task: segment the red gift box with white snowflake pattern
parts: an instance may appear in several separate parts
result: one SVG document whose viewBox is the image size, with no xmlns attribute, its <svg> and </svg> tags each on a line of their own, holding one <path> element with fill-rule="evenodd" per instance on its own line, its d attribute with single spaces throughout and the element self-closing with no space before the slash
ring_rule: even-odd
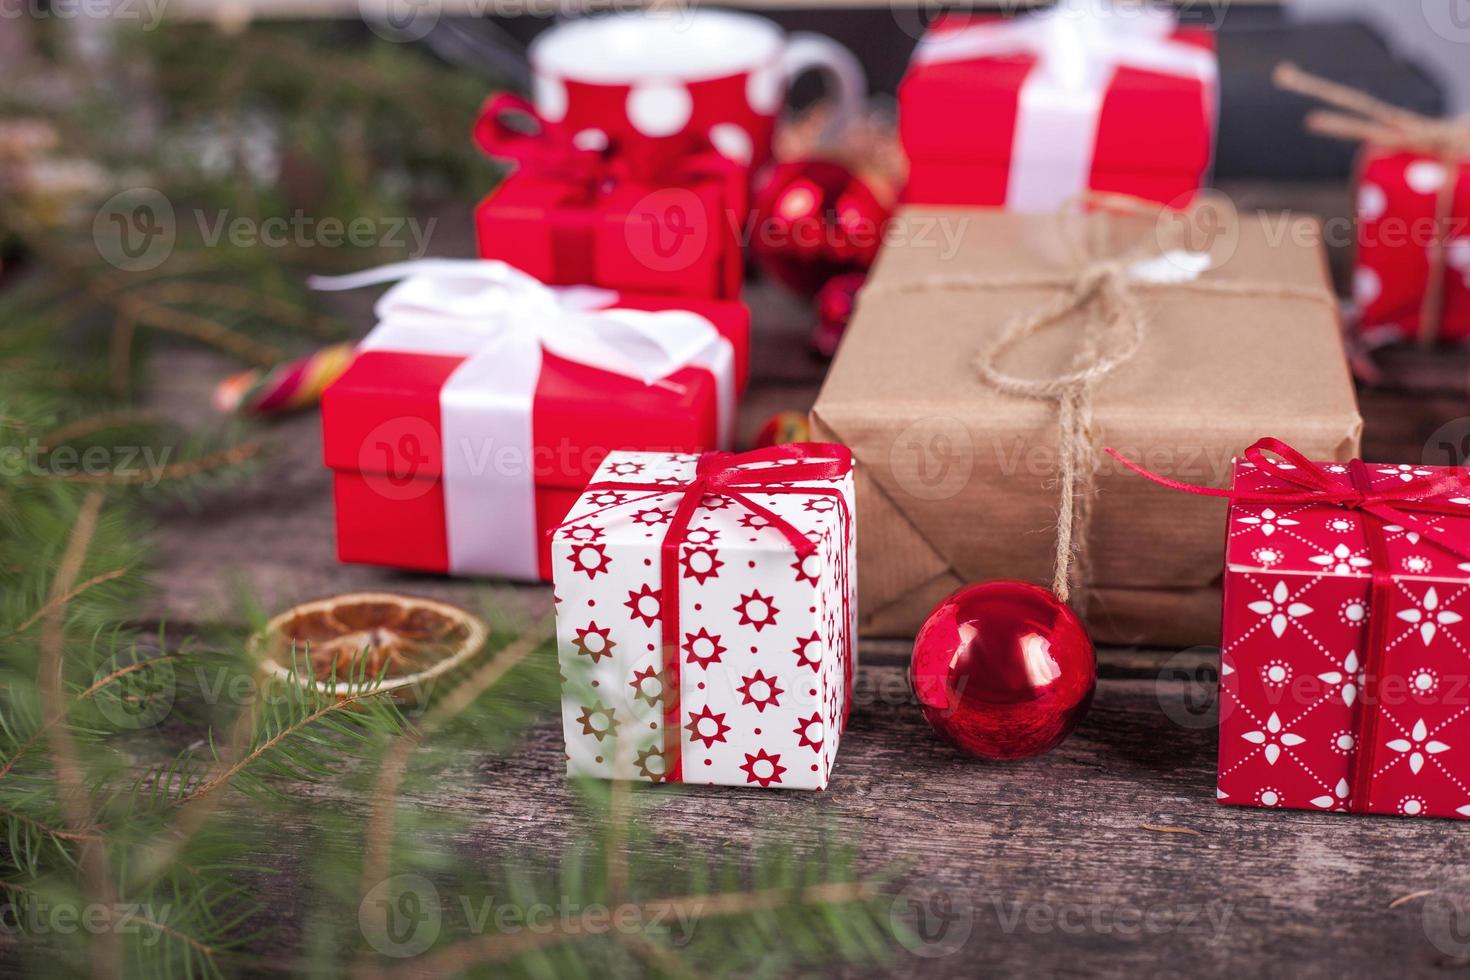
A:
<svg viewBox="0 0 1470 980">
<path fill-rule="evenodd" d="M 677 609 L 665 604 L 664 546 L 674 514 L 696 472 L 699 456 L 614 451 L 551 540 L 568 775 L 820 791 L 829 781 L 849 706 L 855 664 L 856 582 L 853 481 L 849 462 L 836 478 L 791 482 L 769 493 L 743 489 L 743 496 L 783 520 L 816 546 L 803 558 L 768 517 L 721 493 L 701 493 L 677 548 Z M 667 631 L 665 618 L 678 617 Z"/>
<path fill-rule="evenodd" d="M 1366 463 L 1361 470 L 1374 493 L 1422 483 L 1428 492 L 1411 496 L 1444 513 L 1401 513 L 1402 523 L 1387 522 L 1353 507 L 1321 503 L 1248 503 L 1235 499 L 1229 513 L 1224 592 L 1217 797 L 1224 804 L 1413 816 L 1470 817 L 1470 560 L 1470 469 Z M 1277 476 L 1237 459 L 1232 490 L 1236 495 L 1292 489 Z M 1382 644 L 1377 672 L 1370 670 L 1375 569 L 1382 577 Z M 1354 488 L 1348 464 L 1321 463 L 1322 471 L 1345 492 Z M 1376 519 L 1383 550 L 1375 564 L 1364 523 Z M 1367 767 L 1365 798 L 1353 799 L 1357 766 Z"/>
<path fill-rule="evenodd" d="M 1433 157 L 1410 151 L 1367 147 L 1360 158 L 1357 197 L 1357 260 L 1352 289 L 1361 313 L 1359 332 L 1375 344 L 1419 338 L 1423 329 L 1424 301 L 1435 268 L 1434 247 L 1442 245 L 1442 304 L 1431 334 L 1440 341 L 1458 341 L 1470 336 L 1470 161 L 1456 169 Z M 1447 181 L 1455 181 L 1449 226 L 1438 228 L 1436 212 Z"/>
</svg>

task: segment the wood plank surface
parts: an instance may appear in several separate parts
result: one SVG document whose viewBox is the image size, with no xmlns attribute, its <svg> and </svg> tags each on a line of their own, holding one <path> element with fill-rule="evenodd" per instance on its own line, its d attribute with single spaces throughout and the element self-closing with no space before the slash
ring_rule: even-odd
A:
<svg viewBox="0 0 1470 980">
<path fill-rule="evenodd" d="M 831 787 L 821 795 L 688 787 L 651 790 L 654 824 L 670 831 L 696 828 L 703 846 L 748 842 L 758 828 L 785 827 L 802 836 L 820 815 L 861 846 L 869 867 L 907 864 L 908 899 L 894 906 L 896 915 L 928 915 L 930 944 L 892 964 L 904 975 L 1240 975 L 1427 976 L 1470 967 L 1470 939 L 1455 911 L 1470 908 L 1465 826 L 1447 821 L 1416 821 L 1222 807 L 1215 803 L 1214 659 L 1209 651 L 1100 650 L 1100 684 L 1094 707 L 1075 736 L 1044 758 L 1013 765 L 983 764 L 952 751 L 929 733 L 906 688 L 904 642 L 862 643 L 856 705 Z M 521 621 L 550 610 L 549 589 L 469 582 L 335 563 L 329 476 L 320 464 L 317 416 L 307 413 L 269 426 L 270 452 L 247 482 L 192 509 L 157 513 L 158 597 L 139 619 L 189 625 L 235 620 L 242 590 L 273 610 L 314 597 L 368 587 L 413 592 L 501 610 Z M 468 756 L 451 767 L 433 792 L 404 800 L 417 809 L 469 816 L 468 853 L 555 852 L 570 833 L 568 822 L 547 817 L 571 810 L 558 720 L 549 715 L 535 722 L 514 752 Z M 797 303 L 764 286 L 752 292 L 757 328 L 754 380 L 740 426 L 747 438 L 770 412 L 810 406 L 823 368 L 806 351 L 806 315 Z M 1469 416 L 1463 393 L 1453 387 L 1428 395 L 1381 389 L 1362 391 L 1367 458 L 1418 461 L 1442 425 Z M 232 366 L 210 354 L 171 345 L 153 361 L 153 406 L 184 421 L 197 419 L 212 386 Z M 1265 187 L 1239 191 L 1249 202 L 1332 208 L 1340 194 Z M 350 813 L 366 806 L 332 785 L 307 790 Z M 300 841 L 281 844 L 283 865 L 306 860 Z M 452 233 L 434 242 L 436 252 L 466 254 Z M 286 908 L 293 901 L 288 877 L 271 885 Z"/>
</svg>

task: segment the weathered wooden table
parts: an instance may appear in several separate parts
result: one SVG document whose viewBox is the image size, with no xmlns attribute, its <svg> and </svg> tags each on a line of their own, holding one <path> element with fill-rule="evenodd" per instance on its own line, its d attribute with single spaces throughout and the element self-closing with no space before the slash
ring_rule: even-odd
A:
<svg viewBox="0 0 1470 980">
<path fill-rule="evenodd" d="M 749 841 L 755 827 L 789 826 L 802 835 L 823 816 L 876 867 L 898 861 L 912 866 L 902 913 L 919 917 L 928 944 L 895 960 L 898 972 L 924 975 L 1028 973 L 1056 975 L 1157 973 L 1376 976 L 1470 967 L 1470 831 L 1457 823 L 1230 808 L 1215 804 L 1215 661 L 1212 651 L 1103 649 L 1096 702 L 1077 734 L 1048 756 L 1015 765 L 986 764 L 960 755 L 931 735 L 906 690 L 906 643 L 863 642 L 856 704 L 831 788 L 821 795 L 694 787 L 659 799 L 651 817 L 658 826 L 696 827 L 708 844 Z M 362 588 L 384 588 L 499 608 L 523 621 L 550 608 L 549 589 L 458 581 L 336 564 L 328 473 L 320 466 L 318 419 L 307 413 L 273 426 L 271 454 L 252 480 L 198 509 L 161 515 L 159 600 L 142 618 L 203 625 L 231 616 L 240 582 L 272 609 L 315 597 Z M 532 726 L 517 752 L 464 757 L 460 771 L 415 806 L 475 815 L 469 847 L 557 848 L 565 842 L 565 822 L 547 818 L 571 806 L 563 778 L 560 722 L 549 714 Z M 758 363 L 741 424 L 746 437 L 771 411 L 809 407 L 823 368 L 805 352 L 806 315 L 773 293 L 756 291 Z M 1364 391 L 1367 459 L 1419 460 L 1427 438 L 1444 422 L 1470 414 L 1460 393 L 1426 396 Z M 211 355 L 175 349 L 155 361 L 153 382 L 158 407 L 188 420 L 207 402 L 210 385 L 231 367 Z M 1286 203 L 1340 213 L 1341 191 L 1239 187 L 1236 198 L 1246 204 Z M 467 255 L 466 229 L 440 231 L 434 251 Z"/>
</svg>

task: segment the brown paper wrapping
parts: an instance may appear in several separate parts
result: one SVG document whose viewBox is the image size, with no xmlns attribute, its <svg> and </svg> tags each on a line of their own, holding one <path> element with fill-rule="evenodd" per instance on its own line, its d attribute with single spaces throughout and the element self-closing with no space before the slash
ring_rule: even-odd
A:
<svg viewBox="0 0 1470 980">
<path fill-rule="evenodd" d="M 1030 310 L 1054 294 L 1036 286 L 979 291 L 901 288 L 929 276 L 971 276 L 986 280 L 1054 274 L 1068 267 L 1058 218 L 987 210 L 910 208 L 897 217 L 812 413 L 813 438 L 849 445 L 858 464 L 859 608 L 863 635 L 911 636 L 937 601 L 963 584 L 999 578 L 1051 582 L 1056 514 L 1057 404 L 1008 395 L 983 383 L 972 365 L 977 352 L 1012 317 Z M 1361 424 L 1332 305 L 1303 298 L 1205 295 L 1183 288 L 1155 287 L 1141 293 L 1149 318 L 1144 349 L 1100 383 L 1092 397 L 1097 439 L 1162 475 L 1214 486 L 1227 485 L 1231 458 L 1262 435 L 1278 436 L 1314 459 L 1346 460 L 1358 452 Z M 1184 646 L 1218 643 L 1225 502 L 1174 492 L 1144 481 L 1104 458 L 1087 543 L 1090 571 L 1084 614 L 1095 642 Z M 1313 219 L 1275 214 L 1244 216 L 1210 250 L 1217 264 L 1204 275 L 1219 281 L 1329 289 L 1320 233 Z M 1065 322 L 1022 344 L 1001 363 L 1012 374 L 1047 377 L 1067 368 L 1080 324 Z M 1152 223 L 1109 219 L 1124 242 L 1152 232 Z"/>
</svg>

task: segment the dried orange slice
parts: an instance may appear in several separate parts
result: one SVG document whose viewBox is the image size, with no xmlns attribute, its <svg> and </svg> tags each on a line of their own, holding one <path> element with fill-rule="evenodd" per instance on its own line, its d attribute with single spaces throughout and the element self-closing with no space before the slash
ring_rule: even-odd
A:
<svg viewBox="0 0 1470 980">
<path fill-rule="evenodd" d="M 283 680 L 313 684 L 320 692 L 341 695 L 368 690 L 396 690 L 415 686 L 450 671 L 482 649 L 488 631 L 481 621 L 456 607 L 429 599 L 384 593 L 351 593 L 296 606 L 273 618 L 253 641 L 266 669 Z"/>
</svg>

